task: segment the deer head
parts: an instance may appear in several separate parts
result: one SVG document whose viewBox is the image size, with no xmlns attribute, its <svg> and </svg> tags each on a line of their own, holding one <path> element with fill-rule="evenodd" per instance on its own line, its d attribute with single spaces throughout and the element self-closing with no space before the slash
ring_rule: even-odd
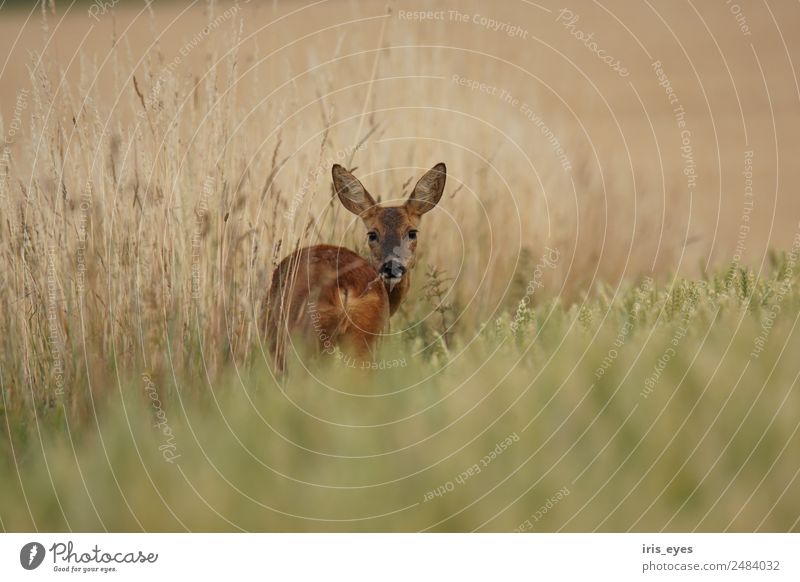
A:
<svg viewBox="0 0 800 582">
<path fill-rule="evenodd" d="M 333 184 L 339 199 L 345 208 L 361 218 L 367 230 L 367 237 L 370 253 L 369 261 L 377 271 L 390 291 L 403 280 L 414 265 L 421 216 L 434 208 L 442 196 L 446 178 L 446 165 L 440 162 L 420 178 L 406 202 L 401 206 L 384 207 L 377 204 L 358 179 L 338 164 L 332 166 Z"/>
</svg>

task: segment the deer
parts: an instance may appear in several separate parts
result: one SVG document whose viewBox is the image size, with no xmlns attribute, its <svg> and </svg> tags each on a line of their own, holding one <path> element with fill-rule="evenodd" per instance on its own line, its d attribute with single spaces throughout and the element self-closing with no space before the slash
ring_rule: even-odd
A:
<svg viewBox="0 0 800 582">
<path fill-rule="evenodd" d="M 385 206 L 378 204 L 354 175 L 339 164 L 334 164 L 331 171 L 334 191 L 344 208 L 360 218 L 365 228 L 368 251 L 366 258 L 345 247 L 321 244 L 298 249 L 280 261 L 273 272 L 270 287 L 261 307 L 260 326 L 278 373 L 285 372 L 287 346 L 295 339 L 319 353 L 335 354 L 337 349 L 354 360 L 364 361 L 373 358 L 381 337 L 388 328 L 390 318 L 402 304 L 411 286 L 411 273 L 415 263 L 421 217 L 437 205 L 443 194 L 446 178 L 446 165 L 439 162 L 420 178 L 409 196 L 401 206 Z"/>
</svg>

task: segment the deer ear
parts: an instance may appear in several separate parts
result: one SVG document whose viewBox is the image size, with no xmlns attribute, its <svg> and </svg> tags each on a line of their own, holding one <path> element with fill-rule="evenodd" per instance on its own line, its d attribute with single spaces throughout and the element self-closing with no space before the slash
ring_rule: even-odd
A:
<svg viewBox="0 0 800 582">
<path fill-rule="evenodd" d="M 407 209 L 411 212 L 420 215 L 432 210 L 439 201 L 443 193 L 446 179 L 446 167 L 444 163 L 439 163 L 421 177 L 415 186 L 413 191 L 406 204 Z"/>
<path fill-rule="evenodd" d="M 356 215 L 360 215 L 376 205 L 373 199 L 363 186 L 361 182 L 339 164 L 334 164 L 332 168 L 332 175 L 334 188 L 339 199 L 345 208 Z"/>
</svg>

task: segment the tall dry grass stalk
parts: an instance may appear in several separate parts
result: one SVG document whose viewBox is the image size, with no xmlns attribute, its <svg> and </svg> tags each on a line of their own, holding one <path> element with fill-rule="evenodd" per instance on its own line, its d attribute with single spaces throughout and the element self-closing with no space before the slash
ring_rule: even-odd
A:
<svg viewBox="0 0 800 582">
<path fill-rule="evenodd" d="M 420 169 L 445 160 L 451 177 L 441 206 L 423 225 L 420 263 L 411 300 L 401 312 L 397 326 L 418 322 L 415 334 L 452 342 L 453 329 L 474 330 L 500 313 L 515 310 L 545 249 L 558 249 L 559 261 L 542 272 L 540 297 L 560 295 L 567 301 L 589 290 L 596 281 L 611 282 L 668 269 L 675 248 L 669 223 L 660 239 L 651 234 L 662 227 L 663 205 L 642 178 L 577 134 L 544 95 L 526 94 L 571 156 L 572 172 L 564 172 L 542 132 L 512 109 L 497 105 L 513 134 L 495 120 L 474 118 L 475 95 L 449 80 L 454 71 L 470 71 L 469 54 L 431 48 L 434 58 L 422 59 L 405 41 L 383 17 L 330 39 L 334 50 L 323 55 L 312 51 L 277 55 L 270 43 L 245 31 L 243 11 L 207 4 L 208 34 L 196 30 L 183 52 L 165 54 L 158 39 L 140 56 L 125 36 L 110 38 L 107 56 L 80 54 L 80 81 L 65 82 L 64 61 L 50 49 L 32 55 L 23 127 L 1 186 L 0 269 L 2 388 L 8 408 L 55 406 L 61 394 L 71 415 L 87 415 L 96 398 L 118 387 L 92 381 L 93 369 L 106 371 L 98 378 L 121 378 L 132 370 L 146 370 L 156 378 L 180 370 L 197 378 L 197 390 L 226 367 L 263 354 L 256 323 L 258 306 L 276 262 L 297 247 L 325 241 L 361 249 L 363 233 L 331 196 L 329 173 L 332 162 L 346 163 L 383 202 L 404 197 Z M 448 286 L 426 294 L 426 269 L 441 276 Z"/>
</svg>

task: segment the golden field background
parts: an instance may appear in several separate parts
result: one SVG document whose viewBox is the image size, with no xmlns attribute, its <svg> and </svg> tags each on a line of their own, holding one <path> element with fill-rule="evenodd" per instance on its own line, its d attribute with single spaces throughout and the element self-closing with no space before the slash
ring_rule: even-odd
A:
<svg viewBox="0 0 800 582">
<path fill-rule="evenodd" d="M 414 20 L 407 13 L 432 9 L 428 3 L 325 2 L 155 3 L 121 2 L 103 14 L 102 3 L 50 4 L 43 10 L 20 2 L 0 9 L 0 107 L 4 145 L 0 193 L 1 353 L 6 487 L 0 517 L 3 529 L 218 530 L 518 529 L 565 486 L 571 491 L 535 530 L 798 530 L 796 342 L 798 197 L 798 46 L 788 29 L 800 10 L 795 3 L 738 2 L 739 21 L 725 2 L 436 3 L 442 19 Z M 361 249 L 363 228 L 330 197 L 330 164 L 344 163 L 384 202 L 406 197 L 414 179 L 439 160 L 448 163 L 448 184 L 441 204 L 422 224 L 414 291 L 394 321 L 382 358 L 407 365 L 365 376 L 299 355 L 286 384 L 273 379 L 256 326 L 257 311 L 274 264 L 296 246 L 326 241 Z M 512 434 L 519 436 L 483 473 L 433 501 L 425 497 L 478 462 Z M 631 73 L 621 78 L 558 20 L 563 7 L 579 18 L 575 25 Z M 183 460 L 176 465 L 162 459 L 163 436 L 147 423 L 164 411 Z M 679 345 L 652 398 L 641 389 L 677 336 Z M 654 66 L 657 60 L 686 115 L 683 136 Z M 776 305 L 764 356 L 751 353 Z M 617 355 L 608 375 L 596 373 L 613 349 Z M 484 16 L 504 26 L 496 31 L 481 23 Z M 626 321 L 635 330 L 616 345 Z"/>
<path fill-rule="evenodd" d="M 753 177 L 757 198 L 744 255 L 757 266 L 768 246 L 787 248 L 800 218 L 795 191 L 800 171 L 792 161 L 798 155 L 797 75 L 792 63 L 798 53 L 797 40 L 775 26 L 796 16 L 792 3 L 737 2 L 752 36 L 744 36 L 727 4 L 580 2 L 567 5 L 580 19 L 578 29 L 594 33 L 602 48 L 625 64 L 631 75 L 622 80 L 555 21 L 560 4 L 501 3 L 488 9 L 480 3 L 437 4 L 437 9 L 486 16 L 523 28 L 528 38 L 510 37 L 475 24 L 447 21 L 419 22 L 398 17 L 398 12 L 426 9 L 426 3 L 396 3 L 389 18 L 382 2 L 255 2 L 242 5 L 236 94 L 250 124 L 268 123 L 253 140 L 265 156 L 275 144 L 275 115 L 286 115 L 283 132 L 296 152 L 284 173 L 300 183 L 316 158 L 325 116 L 335 115 L 341 135 L 330 140 L 337 153 L 354 145 L 363 110 L 381 109 L 371 116 L 381 124 L 381 137 L 357 156 L 363 173 L 382 172 L 409 155 L 408 136 L 427 128 L 429 141 L 415 144 L 414 164 L 427 168 L 440 158 L 450 162 L 451 185 L 475 176 L 488 158 L 496 166 L 484 191 L 466 192 L 457 205 L 475 208 L 494 195 L 501 206 L 515 206 L 526 221 L 526 245 L 548 237 L 564 221 L 574 221 L 577 208 L 600 204 L 592 219 L 605 234 L 610 263 L 620 263 L 613 250 L 628 256 L 633 228 L 634 191 L 647 202 L 634 217 L 639 225 L 652 221 L 672 227 L 658 253 L 633 250 L 658 263 L 677 250 L 669 263 L 690 270 L 732 258 L 742 216 L 744 151 L 754 150 Z M 29 85 L 29 51 L 47 50 L 71 85 L 82 79 L 101 95 L 113 95 L 118 108 L 136 108 L 130 75 L 152 63 L 154 76 L 171 74 L 170 63 L 180 57 L 178 76 L 183 84 L 212 70 L 223 76 L 224 65 L 210 68 L 230 50 L 237 33 L 238 18 L 226 19 L 183 57 L 180 53 L 210 19 L 201 3 L 155 3 L 153 17 L 137 2 L 122 2 L 97 22 L 88 15 L 89 3 L 60 8 L 42 31 L 38 10 L 6 9 L 0 27 L 5 56 L 1 109 L 7 124 L 13 112 L 17 90 Z M 454 74 L 504 89 L 542 115 L 568 149 L 573 165 L 588 165 L 587 184 L 576 184 L 577 193 L 569 192 L 545 141 L 519 111 L 502 101 L 453 84 Z M 660 60 L 687 113 L 699 170 L 699 184 L 690 204 L 681 172 L 680 139 L 663 91 L 650 64 Z M 372 188 L 388 194 L 398 182 L 386 173 Z M 116 35 L 123 63 L 114 67 L 115 54 L 109 52 Z M 101 103 L 105 115 L 115 104 Z M 629 212 L 616 223 L 614 214 Z M 683 249 L 683 240 L 697 241 Z"/>
</svg>

